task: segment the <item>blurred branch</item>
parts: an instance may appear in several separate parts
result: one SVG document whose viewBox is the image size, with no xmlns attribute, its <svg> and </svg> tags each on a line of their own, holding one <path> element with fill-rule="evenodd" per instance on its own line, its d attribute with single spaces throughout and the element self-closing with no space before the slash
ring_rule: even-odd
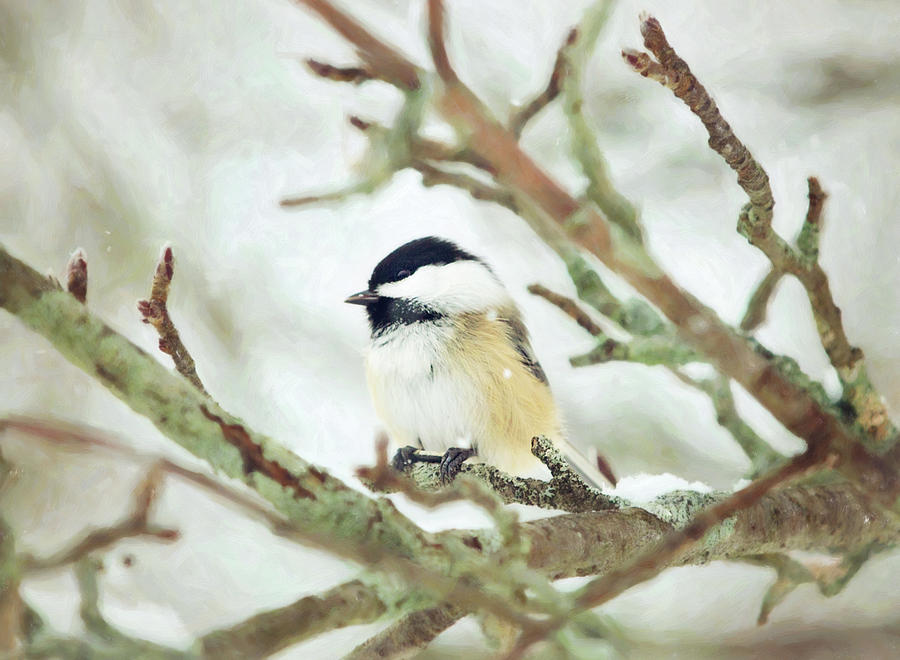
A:
<svg viewBox="0 0 900 660">
<path fill-rule="evenodd" d="M 542 92 L 529 102 L 515 111 L 508 122 L 509 129 L 516 137 L 520 136 L 527 123 L 556 98 L 562 90 L 562 81 L 568 73 L 568 67 L 564 51 L 574 43 L 578 34 L 578 30 L 573 28 L 567 35 L 566 40 L 557 53 L 548 83 Z"/>
<path fill-rule="evenodd" d="M 408 91 L 416 90 L 420 87 L 419 72 L 417 67 L 395 50 L 373 36 L 358 22 L 347 14 L 337 9 L 327 0 L 293 0 L 298 4 L 304 5 L 315 12 L 345 38 L 356 46 L 360 56 L 374 75 Z"/>
<path fill-rule="evenodd" d="M 84 639 L 58 636 L 46 631 L 38 635 L 28 647 L 25 658 L 90 658 L 94 660 L 117 660 L 123 658 L 138 658 L 149 660 L 189 660 L 190 654 L 127 635 L 107 622 L 99 607 L 99 592 L 96 574 L 103 569 L 99 560 L 83 556 L 76 565 L 75 572 L 81 599 L 80 613 L 86 634 Z"/>
<path fill-rule="evenodd" d="M 15 539 L 14 532 L 4 518 L 0 517 L 0 651 L 4 656 L 18 648 L 25 633 L 25 608 L 20 592 L 21 568 L 16 556 Z M 10 466 L 0 453 L 0 490 L 4 487 L 10 471 Z"/>
<path fill-rule="evenodd" d="M 750 333 L 765 321 L 769 302 L 784 273 L 776 268 L 772 267 L 757 287 L 751 296 L 745 313 L 740 323 L 741 330 Z"/>
<path fill-rule="evenodd" d="M 311 71 L 316 75 L 320 77 L 339 82 L 346 82 L 357 85 L 374 78 L 373 73 L 364 67 L 338 67 L 309 58 L 304 61 Z"/>
<path fill-rule="evenodd" d="M 267 657 L 303 640 L 324 632 L 377 620 L 387 612 L 387 607 L 374 590 L 357 579 L 337 586 L 320 595 L 304 597 L 287 606 L 258 614 L 236 625 L 209 633 L 197 640 L 193 647 L 201 658 L 220 660 Z"/>
<path fill-rule="evenodd" d="M 88 555 L 98 550 L 104 549 L 126 538 L 147 536 L 168 542 L 177 540 L 179 535 L 176 530 L 150 525 L 148 521 L 151 508 L 155 500 L 163 472 L 162 466 L 157 464 L 148 473 L 135 490 L 134 510 L 126 519 L 110 527 L 90 532 L 85 538 L 68 549 L 47 558 L 37 558 L 26 554 L 18 559 L 25 574 L 32 574 L 54 569 L 79 561 Z"/>
<path fill-rule="evenodd" d="M 744 559 L 747 563 L 774 568 L 776 572 L 776 580 L 764 595 L 757 622 L 759 626 L 766 623 L 772 610 L 800 585 L 806 583 L 815 583 L 823 596 L 832 597 L 840 593 L 862 566 L 872 555 L 886 548 L 876 544 L 869 544 L 856 551 L 846 554 L 837 566 L 810 561 L 805 563 L 791 558 L 786 555 L 775 553 L 750 556 Z"/>
<path fill-rule="evenodd" d="M 143 322 L 152 325 L 159 334 L 159 350 L 171 356 L 179 373 L 189 380 L 201 393 L 208 394 L 198 376 L 193 359 L 181 340 L 178 332 L 168 313 L 167 300 L 174 272 L 174 261 L 171 247 L 166 246 L 160 258 L 153 278 L 149 300 L 142 300 L 137 303 Z"/>
<path fill-rule="evenodd" d="M 632 203 L 617 190 L 610 179 L 608 166 L 599 145 L 598 134 L 591 128 L 584 110 L 584 101 L 582 86 L 586 68 L 602 30 L 606 24 L 614 3 L 610 0 L 600 0 L 588 7 L 577 29 L 578 37 L 560 51 L 568 66 L 568 74 L 563 80 L 564 111 L 571 133 L 569 141 L 571 151 L 588 180 L 585 196 L 598 207 L 608 221 L 618 226 L 631 239 L 639 243 L 643 241 L 637 210 Z"/>
<path fill-rule="evenodd" d="M 389 658 L 408 658 L 425 648 L 435 637 L 448 628 L 465 615 L 465 611 L 448 602 L 437 606 L 410 613 L 358 646 L 346 656 L 343 660 L 381 660 Z"/>
<path fill-rule="evenodd" d="M 730 381 L 722 375 L 709 379 L 697 379 L 687 376 L 679 370 L 671 370 L 683 382 L 707 394 L 712 402 L 716 415 L 717 422 L 730 433 L 751 461 L 751 468 L 747 476 L 752 480 L 784 461 L 784 456 L 773 449 L 741 418 L 736 408 L 731 390 Z"/>
</svg>

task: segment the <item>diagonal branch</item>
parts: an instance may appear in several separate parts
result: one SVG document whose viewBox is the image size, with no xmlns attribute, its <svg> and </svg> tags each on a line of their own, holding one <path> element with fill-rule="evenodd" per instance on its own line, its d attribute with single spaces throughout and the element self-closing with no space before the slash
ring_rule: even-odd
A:
<svg viewBox="0 0 900 660">
<path fill-rule="evenodd" d="M 659 82 L 673 91 L 701 121 L 709 134 L 709 144 L 737 174 L 739 184 L 749 197 L 749 204 L 740 212 L 737 230 L 766 255 L 772 264 L 772 273 L 758 290 L 742 325 L 750 327 L 763 317 L 765 304 L 780 274 L 787 273 L 795 276 L 806 290 L 815 318 L 821 342 L 844 387 L 844 398 L 855 408 L 860 426 L 873 440 L 867 444 L 879 452 L 891 446 L 899 434 L 891 422 L 881 398 L 869 381 L 860 349 L 851 345 L 844 330 L 840 311 L 833 298 L 827 277 L 817 260 L 822 208 L 826 195 L 815 177 L 809 178 L 809 207 L 796 250 L 772 229 L 774 200 L 767 174 L 725 121 L 712 98 L 668 42 L 659 22 L 654 17 L 644 17 L 641 23 L 644 45 L 657 57 L 656 62 L 647 53 L 630 50 L 623 50 L 623 58 L 636 72 Z"/>
<path fill-rule="evenodd" d="M 466 614 L 464 610 L 449 603 L 443 603 L 435 607 L 421 610 L 408 614 L 371 638 L 362 643 L 347 655 L 343 660 L 382 660 L 390 658 L 407 658 L 422 650 L 439 634 L 455 623 Z"/>
<path fill-rule="evenodd" d="M 233 626 L 208 633 L 197 640 L 194 646 L 201 658 L 213 660 L 235 660 L 267 657 L 303 640 L 321 633 L 375 620 L 387 612 L 387 607 L 374 591 L 357 579 L 337 586 L 320 595 L 308 596 L 286 606 L 258 614 Z"/>
<path fill-rule="evenodd" d="M 574 43 L 578 35 L 578 30 L 573 28 L 567 35 L 565 42 L 558 51 L 549 80 L 545 88 L 534 98 L 514 113 L 508 123 L 510 132 L 519 137 L 529 121 L 548 105 L 555 100 L 562 90 L 563 79 L 567 74 L 567 61 L 564 51 Z"/>
<path fill-rule="evenodd" d="M 641 31 L 645 45 L 656 57 L 659 62 L 654 62 L 648 54 L 628 49 L 623 51 L 622 56 L 632 68 L 643 76 L 653 79 L 667 87 L 697 115 L 709 133 L 709 146 L 724 158 L 728 164 L 737 174 L 739 184 L 749 197 L 753 215 L 753 224 L 761 230 L 771 225 L 772 215 L 775 202 L 766 172 L 757 162 L 747 148 L 736 136 L 701 83 L 695 78 L 686 62 L 680 58 L 668 42 L 658 21 L 653 16 L 642 16 Z"/>
<path fill-rule="evenodd" d="M 417 67 L 402 55 L 369 33 L 360 23 L 344 12 L 338 9 L 329 0 L 294 0 L 295 3 L 304 5 L 318 14 L 339 33 L 358 48 L 361 57 L 376 76 L 382 78 L 403 89 L 410 91 L 417 90 L 420 86 L 420 74 Z"/>
</svg>

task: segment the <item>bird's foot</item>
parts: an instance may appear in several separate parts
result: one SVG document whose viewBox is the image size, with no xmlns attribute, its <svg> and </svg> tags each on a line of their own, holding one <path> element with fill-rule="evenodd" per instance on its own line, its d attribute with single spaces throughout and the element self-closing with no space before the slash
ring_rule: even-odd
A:
<svg viewBox="0 0 900 660">
<path fill-rule="evenodd" d="M 420 453 L 421 448 L 413 446 L 404 446 L 397 450 L 392 459 L 392 465 L 394 469 L 400 472 L 404 472 L 408 467 L 417 462 L 432 463 L 440 462 L 443 458 L 434 454 Z"/>
<path fill-rule="evenodd" d="M 476 450 L 469 448 L 450 448 L 446 450 L 440 462 L 440 476 L 443 484 L 447 484 L 453 481 L 461 469 L 463 462 L 476 454 Z"/>
</svg>

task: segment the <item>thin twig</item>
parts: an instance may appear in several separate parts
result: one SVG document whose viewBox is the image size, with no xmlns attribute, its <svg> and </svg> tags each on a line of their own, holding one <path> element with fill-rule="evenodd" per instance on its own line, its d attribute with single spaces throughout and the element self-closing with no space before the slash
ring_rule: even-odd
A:
<svg viewBox="0 0 900 660">
<path fill-rule="evenodd" d="M 378 660 L 407 658 L 426 647 L 436 636 L 451 626 L 466 614 L 464 610 L 450 603 L 443 603 L 436 607 L 420 610 L 407 615 L 358 646 L 346 656 L 343 660 Z"/>
<path fill-rule="evenodd" d="M 428 0 L 428 40 L 433 62 L 437 73 L 443 81 L 449 84 L 455 84 L 459 82 L 458 77 L 451 64 L 447 53 L 445 39 L 444 18 L 445 12 L 443 0 Z"/>
<path fill-rule="evenodd" d="M 442 185 L 449 185 L 466 191 L 473 199 L 492 202 L 505 207 L 516 213 L 520 210 L 514 195 L 500 187 L 485 183 L 467 174 L 456 172 L 450 172 L 423 160 L 415 159 L 409 165 L 421 173 L 423 185 L 427 187 Z"/>
<path fill-rule="evenodd" d="M 560 93 L 562 89 L 562 81 L 567 73 L 567 65 L 565 50 L 576 42 L 578 31 L 574 27 L 568 33 L 565 41 L 558 51 L 550 77 L 546 86 L 537 96 L 514 113 L 508 123 L 510 131 L 516 136 L 520 136 L 527 123 L 536 115 L 554 100 Z"/>
<path fill-rule="evenodd" d="M 171 247 L 166 246 L 157 266 L 152 283 L 150 299 L 138 301 L 138 306 L 143 322 L 152 325 L 159 335 L 159 351 L 171 355 L 178 371 L 203 393 L 207 393 L 196 372 L 194 360 L 182 342 L 179 334 L 169 315 L 167 308 L 167 300 L 173 276 L 174 261 Z"/>
<path fill-rule="evenodd" d="M 357 47 L 361 57 L 378 77 L 406 90 L 417 90 L 420 86 L 419 71 L 409 60 L 379 39 L 371 35 L 359 22 L 335 7 L 327 0 L 294 0 L 295 3 L 304 5 L 316 12 L 338 32 Z"/>
<path fill-rule="evenodd" d="M 235 625 L 208 633 L 199 638 L 194 645 L 201 657 L 213 660 L 238 660 L 246 658 L 264 658 L 317 634 L 375 620 L 386 612 L 386 606 L 373 590 L 358 580 L 353 580 L 337 586 L 320 595 L 308 596 L 286 606 L 257 614 L 250 618 Z"/>
<path fill-rule="evenodd" d="M 358 85 L 374 78 L 374 74 L 366 68 L 360 67 L 339 67 L 328 64 L 312 58 L 307 58 L 305 62 L 310 70 L 317 76 L 330 80 L 340 82 L 345 82 Z"/>
<path fill-rule="evenodd" d="M 49 557 L 39 558 L 28 555 L 21 557 L 22 568 L 27 573 L 38 573 L 54 569 L 77 562 L 92 553 L 109 547 L 126 538 L 139 537 L 149 537 L 170 543 L 180 538 L 177 530 L 151 525 L 148 520 L 151 507 L 155 501 L 163 470 L 161 464 L 155 464 L 135 490 L 135 498 L 133 511 L 127 518 L 112 526 L 92 531 L 76 544 L 69 548 Z"/>
<path fill-rule="evenodd" d="M 751 332 L 757 328 L 766 320 L 768 304 L 785 272 L 772 267 L 763 279 L 757 286 L 748 303 L 746 311 L 740 323 L 740 328 L 745 332 Z"/>
<path fill-rule="evenodd" d="M 540 296 L 566 313 L 580 326 L 593 336 L 598 336 L 604 334 L 602 328 L 594 322 L 586 312 L 572 299 L 552 291 L 537 283 L 533 283 L 527 287 L 527 290 L 534 295 Z"/>
</svg>

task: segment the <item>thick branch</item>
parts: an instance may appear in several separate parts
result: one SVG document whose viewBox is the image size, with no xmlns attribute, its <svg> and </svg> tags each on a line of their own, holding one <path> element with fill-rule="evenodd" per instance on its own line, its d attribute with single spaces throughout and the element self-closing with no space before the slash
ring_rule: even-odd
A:
<svg viewBox="0 0 900 660">
<path fill-rule="evenodd" d="M 465 611 L 449 603 L 444 603 L 435 607 L 422 610 L 409 614 L 355 648 L 344 660 L 377 660 L 411 658 L 426 647 L 436 636 L 448 628 L 465 615 Z"/>
<path fill-rule="evenodd" d="M 387 608 L 374 591 L 359 581 L 352 581 L 337 586 L 321 595 L 305 597 L 287 606 L 259 614 L 234 626 L 209 633 L 200 638 L 194 646 L 200 657 L 218 660 L 267 657 L 305 639 L 324 632 L 376 620 L 386 612 Z"/>
</svg>

